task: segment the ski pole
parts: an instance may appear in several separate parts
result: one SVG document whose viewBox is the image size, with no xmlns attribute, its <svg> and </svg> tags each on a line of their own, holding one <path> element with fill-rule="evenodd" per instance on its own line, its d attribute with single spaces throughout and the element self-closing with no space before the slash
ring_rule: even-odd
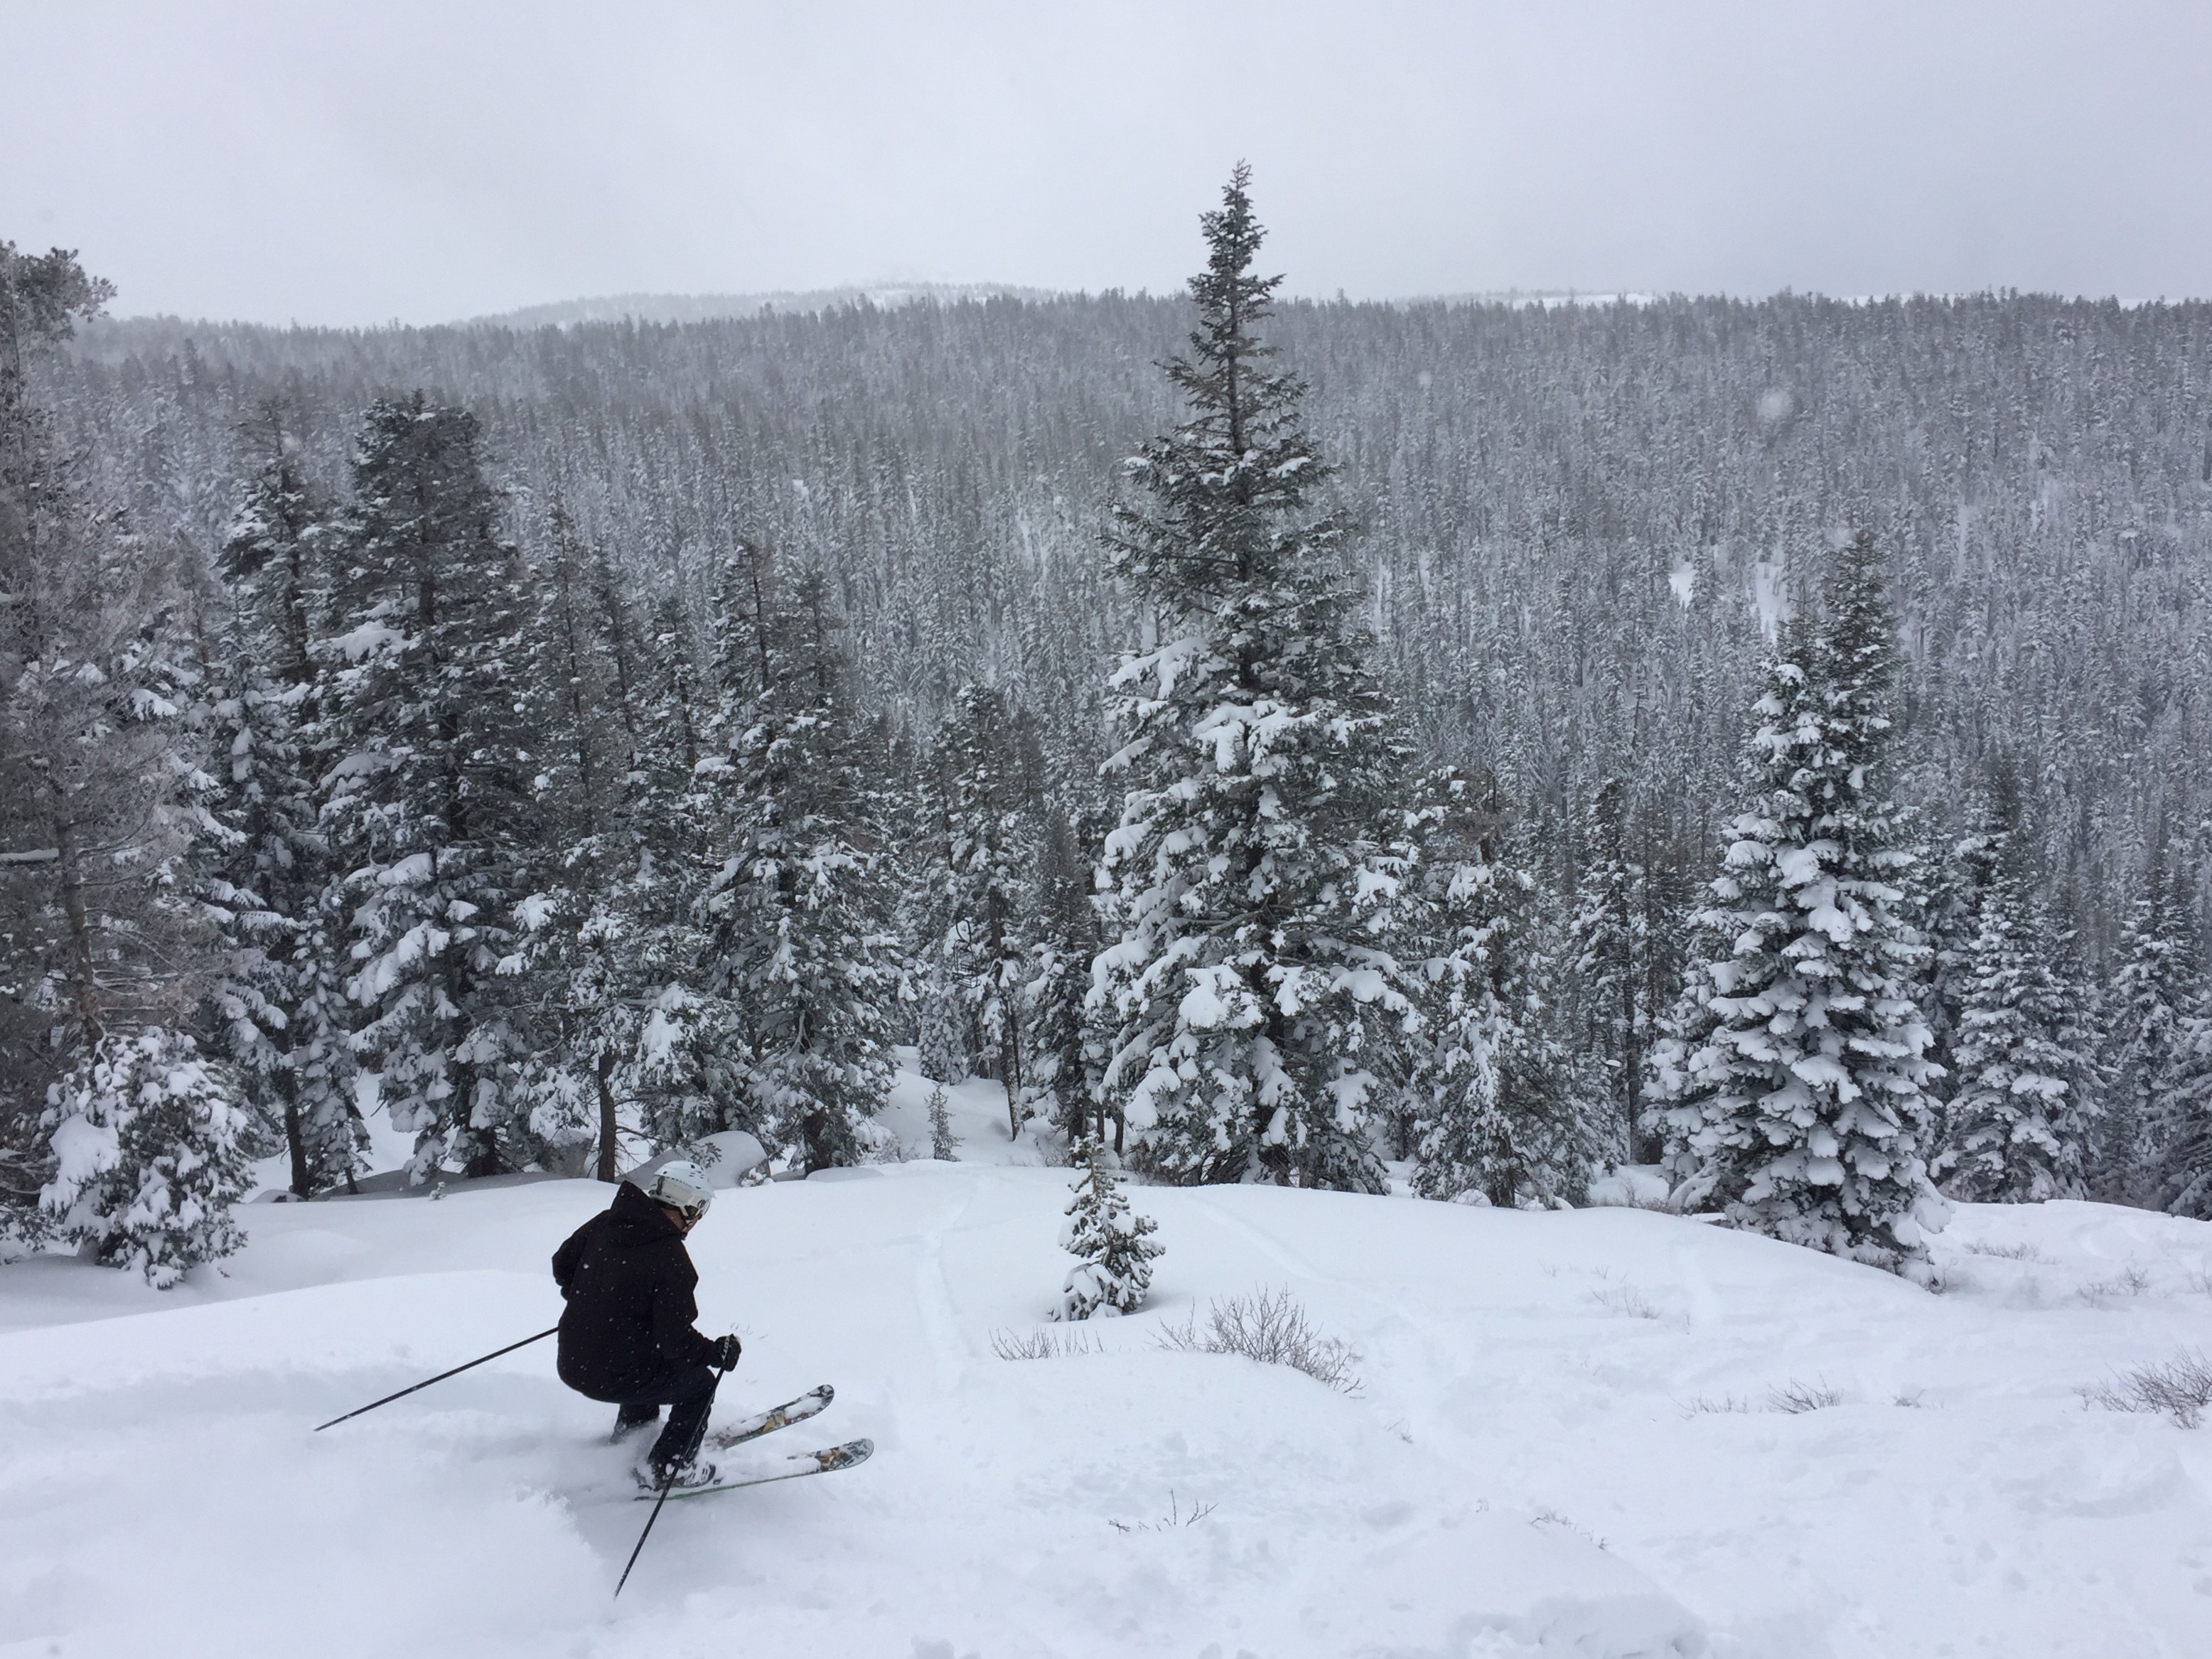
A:
<svg viewBox="0 0 2212 1659">
<path fill-rule="evenodd" d="M 667 1498 L 681 1465 L 672 1462 L 664 1476 L 660 1490 L 653 1510 L 620 1577 L 614 1595 L 618 1597 Z"/>
<path fill-rule="evenodd" d="M 316 1432 L 368 1412 L 495 1358 L 554 1334 L 559 1329 L 556 1326 L 441 1373 L 316 1426 Z"/>
<path fill-rule="evenodd" d="M 668 1497 L 677 1474 L 683 1466 L 672 1461 L 665 1474 L 653 1508 L 618 1581 L 614 1595 L 618 1597 Z M 727 1368 L 718 1368 L 720 1376 L 727 1376 Z"/>
</svg>

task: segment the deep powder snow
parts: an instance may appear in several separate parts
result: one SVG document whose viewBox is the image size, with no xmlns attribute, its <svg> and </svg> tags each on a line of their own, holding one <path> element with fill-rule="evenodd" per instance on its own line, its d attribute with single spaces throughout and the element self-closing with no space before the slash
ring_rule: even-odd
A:
<svg viewBox="0 0 2212 1659">
<path fill-rule="evenodd" d="M 559 1307 L 545 1258 L 608 1189 L 567 1181 L 240 1211 L 252 1240 L 222 1277 L 203 1268 L 165 1296 L 106 1269 L 48 1258 L 0 1270 L 0 1658 L 34 1656 L 856 1656 L 943 1659 L 1075 1656 L 1717 1656 L 1727 1659 L 2212 1654 L 2212 1431 L 2085 1407 L 2077 1388 L 2212 1340 L 2212 1226 L 2100 1206 L 1966 1206 L 1936 1246 L 1943 1296 L 1798 1249 L 1637 1209 L 1534 1214 L 1265 1188 L 1127 1189 L 1167 1247 L 1143 1311 L 1083 1327 L 1104 1352 L 1008 1362 L 992 1336 L 1040 1329 L 1067 1264 L 1054 1248 L 1070 1175 L 1007 1140 L 998 1091 L 975 1083 L 951 1092 L 963 1162 L 878 1166 L 725 1194 L 694 1237 L 705 1329 L 737 1328 L 746 1356 L 721 1398 L 726 1419 L 831 1381 L 836 1405 L 756 1450 L 760 1458 L 867 1434 L 878 1449 L 865 1468 L 672 1508 L 619 1602 L 610 1594 L 642 1518 L 602 1408 L 562 1389 L 544 1344 L 319 1436 L 313 1423 L 552 1322 Z M 1362 1355 L 1357 1397 L 1243 1358 L 1158 1351 L 1154 1334 L 1219 1296 L 1284 1288 Z M 890 1121 L 926 1150 L 926 1086 L 903 1077 Z"/>
</svg>

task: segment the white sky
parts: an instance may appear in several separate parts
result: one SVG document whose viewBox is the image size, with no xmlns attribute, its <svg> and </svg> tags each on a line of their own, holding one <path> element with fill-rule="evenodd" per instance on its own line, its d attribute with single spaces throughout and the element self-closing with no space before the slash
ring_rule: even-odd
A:
<svg viewBox="0 0 2212 1659">
<path fill-rule="evenodd" d="M 744 292 L 917 278 L 1087 289 L 1174 287 L 1197 262 L 1195 221 L 1238 156 L 1250 159 L 1272 266 L 1298 292 L 1379 297 L 1514 288 L 1856 294 L 2008 286 L 2138 298 L 2212 295 L 2212 0 L 1808 4 L 1807 0 L 1249 4 L 783 0 L 766 4 L 579 1 L 0 0 L 0 240 L 73 247 L 123 290 L 117 310 L 323 323 L 430 321 L 611 292 Z"/>
</svg>

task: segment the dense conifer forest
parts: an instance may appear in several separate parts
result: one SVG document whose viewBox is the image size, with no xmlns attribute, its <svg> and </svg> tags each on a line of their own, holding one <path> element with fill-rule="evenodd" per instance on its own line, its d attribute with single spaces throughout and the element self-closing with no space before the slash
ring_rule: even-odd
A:
<svg viewBox="0 0 2212 1659">
<path fill-rule="evenodd" d="M 73 1238 L 159 1279 L 222 1248 L 244 1159 L 284 1152 L 302 1198 L 356 1176 L 364 1111 L 415 1133 L 419 1176 L 541 1166 L 611 1176 L 639 1152 L 740 1127 L 803 1170 L 877 1158 L 892 1044 L 918 1042 L 929 1076 L 1002 1079 L 1011 1114 L 1158 1181 L 1264 1180 L 1383 1191 L 1392 1163 L 1428 1198 L 1576 1204 L 1607 1165 L 1663 1163 L 1676 1202 L 1916 1276 L 1942 1200 L 2085 1194 L 2212 1215 L 2212 1017 L 2202 961 L 2212 851 L 2212 308 L 1986 295 L 1935 300 L 1358 304 L 1282 298 L 1240 175 L 1205 222 L 1209 264 L 1188 295 L 928 300 L 694 321 L 328 331 L 100 317 L 106 290 L 68 257 L 0 249 L 0 558 L 7 586 L 0 886 L 7 1214 L 19 1240 Z"/>
</svg>

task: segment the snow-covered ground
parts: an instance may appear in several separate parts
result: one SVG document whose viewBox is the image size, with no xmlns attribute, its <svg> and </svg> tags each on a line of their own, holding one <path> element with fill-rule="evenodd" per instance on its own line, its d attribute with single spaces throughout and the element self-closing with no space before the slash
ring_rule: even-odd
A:
<svg viewBox="0 0 2212 1659">
<path fill-rule="evenodd" d="M 2212 1431 L 2085 1407 L 2075 1390 L 2130 1364 L 2212 1344 L 2212 1227 L 2088 1205 L 1965 1209 L 1939 1245 L 1944 1296 L 1795 1249 L 1638 1209 L 1533 1214 L 1267 1189 L 1134 1190 L 1167 1247 L 1145 1313 L 1087 1327 L 1105 1352 L 1009 1362 L 993 1334 L 1033 1332 L 1064 1271 L 1054 1245 L 1068 1175 L 1008 1136 L 996 1090 L 973 1084 L 954 1093 L 963 1162 L 889 1165 L 726 1193 L 694 1237 L 706 1328 L 738 1329 L 747 1357 L 722 1396 L 725 1416 L 833 1381 L 836 1406 L 763 1455 L 867 1434 L 879 1449 L 862 1469 L 671 1507 L 619 1601 L 610 1595 L 641 1520 L 603 1408 L 563 1391 L 543 1344 L 322 1435 L 314 1422 L 552 1322 L 559 1308 L 545 1258 L 608 1194 L 592 1182 L 548 1181 L 422 1198 L 248 1206 L 249 1248 L 165 1296 L 106 1269 L 49 1258 L 0 1271 L 0 1656 L 880 1656 L 886 1659 L 1026 1659 L 1030 1656 L 1664 1656 L 1778 1659 L 2212 1655 Z M 1358 1397 L 1239 1358 L 1158 1351 L 1154 1334 L 1217 1296 L 1284 1287 L 1362 1355 Z M 927 1146 L 921 1085 L 906 1079 L 890 1118 L 911 1146 Z M 1794 1414 L 1769 1403 L 1793 1386 L 1836 1402 Z"/>
</svg>

